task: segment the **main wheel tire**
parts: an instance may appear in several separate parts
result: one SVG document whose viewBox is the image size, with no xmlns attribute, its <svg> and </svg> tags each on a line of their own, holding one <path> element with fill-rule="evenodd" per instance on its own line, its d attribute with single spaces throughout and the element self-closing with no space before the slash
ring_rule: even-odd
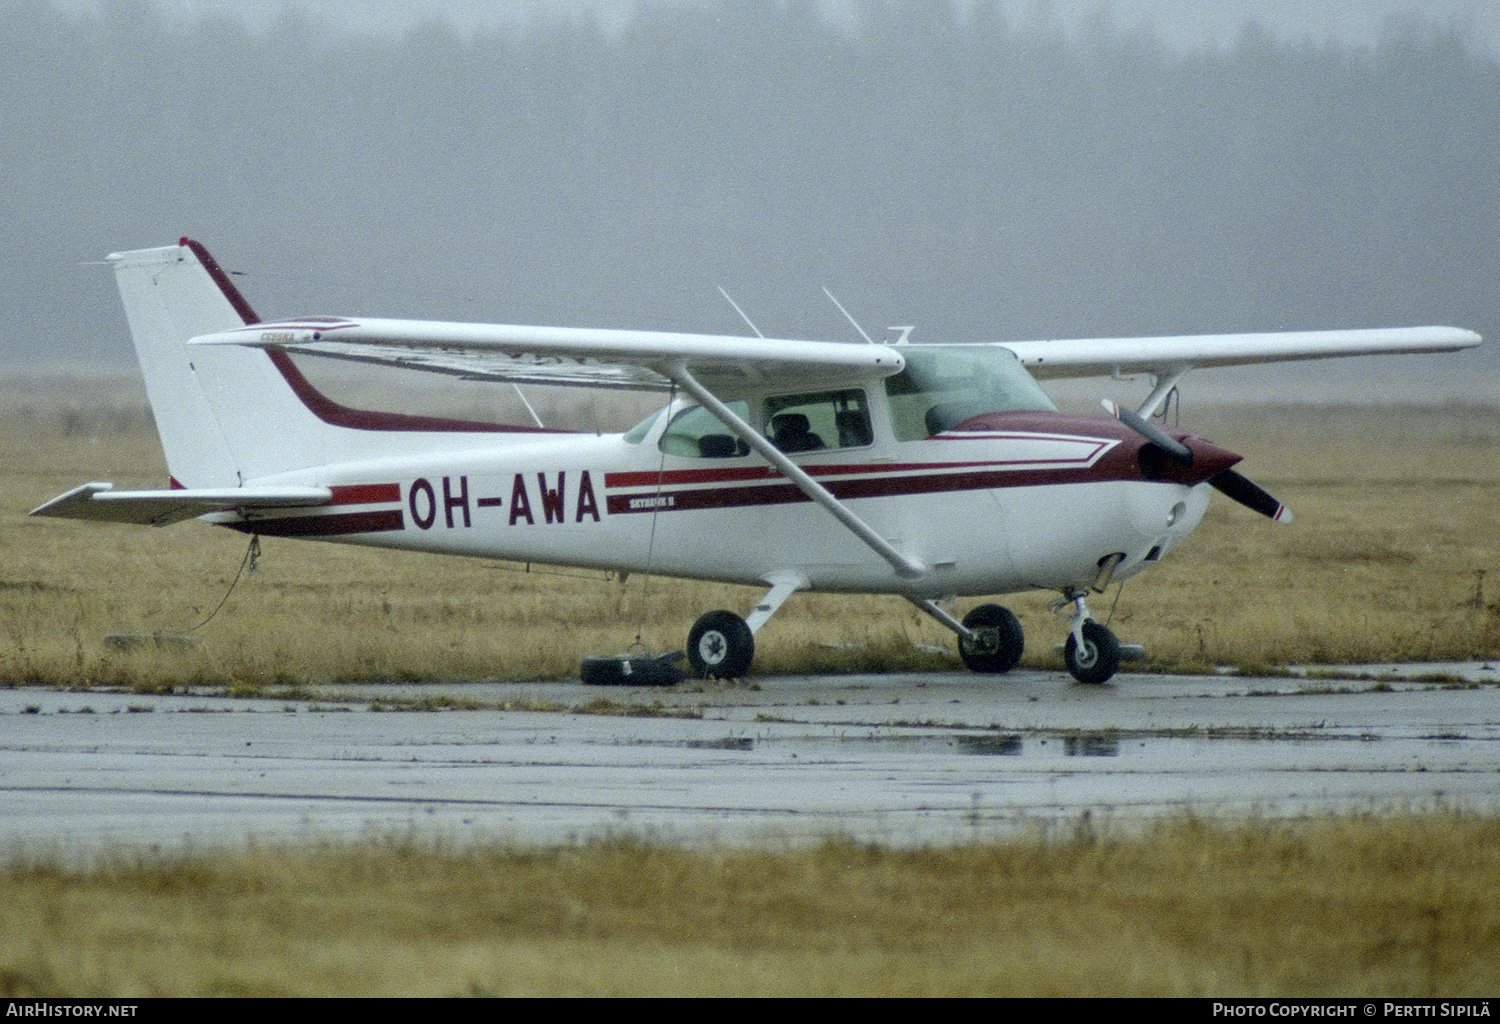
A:
<svg viewBox="0 0 1500 1024">
<path fill-rule="evenodd" d="M 970 643 L 960 636 L 959 652 L 966 666 L 973 672 L 996 674 L 1008 672 L 1018 663 L 1024 651 L 1024 632 L 1018 619 L 1012 612 L 1002 606 L 987 604 L 976 607 L 963 618 L 964 627 L 978 634 L 977 642 Z"/>
<path fill-rule="evenodd" d="M 733 679 L 741 678 L 747 673 L 754 656 L 754 638 L 746 622 L 731 611 L 717 610 L 705 614 L 696 621 L 688 635 L 687 654 L 694 677 L 701 678 Z"/>
<path fill-rule="evenodd" d="M 1120 658 L 1119 643 L 1114 634 L 1107 628 L 1090 619 L 1082 624 L 1083 648 L 1079 649 L 1075 635 L 1070 632 L 1064 647 L 1065 660 L 1071 674 L 1080 682 L 1088 684 L 1101 684 L 1111 678 L 1118 669 Z"/>
</svg>

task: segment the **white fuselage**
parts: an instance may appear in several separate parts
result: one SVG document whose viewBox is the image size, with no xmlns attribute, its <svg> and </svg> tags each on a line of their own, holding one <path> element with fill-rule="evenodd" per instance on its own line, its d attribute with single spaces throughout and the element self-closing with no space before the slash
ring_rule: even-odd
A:
<svg viewBox="0 0 1500 1024">
<path fill-rule="evenodd" d="M 793 568 L 816 590 L 914 594 L 986 594 L 1086 586 L 1111 555 L 1122 555 L 1115 578 L 1138 571 L 1163 556 L 1196 526 L 1207 506 L 1208 486 L 1112 477 L 1102 466 L 1132 439 L 1106 419 L 1084 421 L 1098 429 L 1078 433 L 1078 419 L 1060 417 L 1059 429 L 963 430 L 906 442 L 876 438 L 866 446 L 800 453 L 795 460 L 889 542 L 924 566 L 924 574 L 903 580 L 892 567 L 754 453 L 723 458 L 692 458 L 661 451 L 665 415 L 635 444 L 620 435 L 534 435 L 461 451 L 332 464 L 275 478 L 276 483 L 331 486 L 335 495 L 333 506 L 262 514 L 248 521 L 227 515 L 219 520 L 246 531 L 387 547 L 753 584 Z"/>
</svg>

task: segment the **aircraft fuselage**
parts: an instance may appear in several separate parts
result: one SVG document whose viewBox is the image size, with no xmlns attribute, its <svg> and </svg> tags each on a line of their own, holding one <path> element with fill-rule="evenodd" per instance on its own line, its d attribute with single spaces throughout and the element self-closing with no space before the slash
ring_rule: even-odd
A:
<svg viewBox="0 0 1500 1024">
<path fill-rule="evenodd" d="M 446 455 L 329 464 L 266 482 L 332 487 L 333 505 L 242 516 L 226 514 L 219 521 L 250 533 L 753 584 L 793 565 L 815 590 L 916 594 L 982 594 L 1087 586 L 1112 556 L 1119 556 L 1115 579 L 1137 572 L 1163 557 L 1197 525 L 1209 501 L 1206 464 L 1187 476 L 1154 470 L 1139 437 L 1112 419 L 1033 411 L 978 415 L 932 437 L 903 441 L 874 437 L 868 444 L 798 453 L 795 462 L 891 543 L 926 568 L 921 575 L 906 580 L 755 453 L 708 458 L 668 454 L 662 450 L 664 429 L 688 407 L 670 409 L 635 441 L 624 435 L 539 435 Z M 1220 467 L 1236 457 L 1194 439 Z"/>
</svg>

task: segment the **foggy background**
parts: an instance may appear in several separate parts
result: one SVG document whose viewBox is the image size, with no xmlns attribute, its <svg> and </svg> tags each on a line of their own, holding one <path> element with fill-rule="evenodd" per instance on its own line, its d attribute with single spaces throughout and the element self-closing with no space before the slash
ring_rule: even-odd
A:
<svg viewBox="0 0 1500 1024">
<path fill-rule="evenodd" d="M 1496 339 L 1477 354 L 1202 373 L 1254 395 L 1295 386 L 1299 394 L 1498 401 L 1500 325 L 1491 299 L 1500 237 L 1500 15 L 1481 5 L 1206 3 L 1029 4 L 927 0 L 680 0 L 637 7 L 625 0 L 556 0 L 550 3 L 320 3 L 312 14 L 279 2 L 0 2 L 0 369 L 133 361 L 121 311 L 104 254 L 196 237 L 216 254 L 264 317 L 321 313 L 743 333 L 747 329 L 716 290 L 724 286 L 768 335 L 858 339 L 820 292 L 826 284 L 877 338 L 892 324 L 916 324 L 913 340 L 949 341 L 1439 324 L 1466 326 Z"/>
</svg>

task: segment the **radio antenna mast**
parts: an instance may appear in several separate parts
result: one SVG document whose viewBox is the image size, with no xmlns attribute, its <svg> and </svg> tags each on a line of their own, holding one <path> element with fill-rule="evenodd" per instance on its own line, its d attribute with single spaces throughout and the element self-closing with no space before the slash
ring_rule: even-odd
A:
<svg viewBox="0 0 1500 1024">
<path fill-rule="evenodd" d="M 823 290 L 825 294 L 845 317 L 855 328 L 868 344 L 876 344 L 870 336 L 827 287 L 824 285 Z"/>
</svg>

